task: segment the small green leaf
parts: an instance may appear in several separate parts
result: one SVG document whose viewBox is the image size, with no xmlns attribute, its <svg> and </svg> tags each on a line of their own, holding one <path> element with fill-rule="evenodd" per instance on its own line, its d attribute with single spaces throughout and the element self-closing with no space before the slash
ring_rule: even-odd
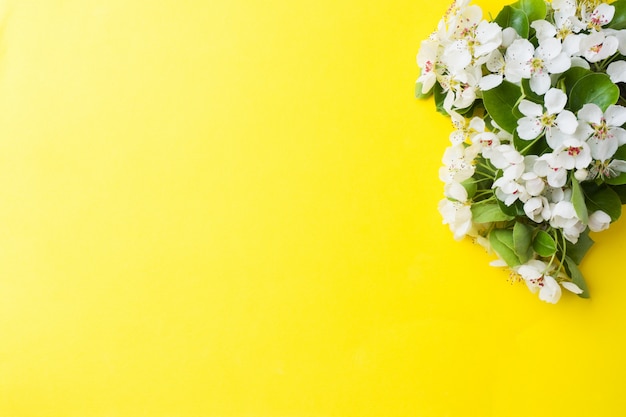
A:
<svg viewBox="0 0 626 417">
<path fill-rule="evenodd" d="M 612 185 L 622 185 L 626 184 L 626 173 L 622 172 L 620 174 L 615 177 L 607 178 L 605 179 L 605 183 Z"/>
<path fill-rule="evenodd" d="M 510 133 L 514 132 L 517 126 L 518 117 L 515 116 L 514 111 L 516 105 L 522 94 L 520 87 L 507 81 L 503 81 L 503 83 L 497 87 L 483 92 L 483 103 L 490 116 L 501 128 Z"/>
<path fill-rule="evenodd" d="M 565 258 L 566 267 L 569 272 L 569 275 L 573 283 L 577 285 L 583 292 L 580 294 L 577 295 L 582 298 L 589 298 L 589 291 L 583 275 L 579 269 L 577 264 L 574 260 L 567 256 Z"/>
<path fill-rule="evenodd" d="M 555 254 L 558 246 L 550 234 L 542 230 L 539 230 L 536 235 L 533 241 L 533 248 L 536 253 L 543 257 L 549 257 Z"/>
<path fill-rule="evenodd" d="M 591 70 L 580 67 L 572 67 L 563 73 L 559 78 L 559 82 L 562 82 L 568 96 L 576 83 L 583 77 L 593 73 Z"/>
<path fill-rule="evenodd" d="M 588 212 L 583 192 L 579 183 L 577 179 L 572 175 L 572 203 L 574 207 L 576 214 L 583 224 L 587 225 L 588 221 Z"/>
<path fill-rule="evenodd" d="M 433 95 L 433 89 L 429 90 L 426 94 L 422 92 L 422 88 L 423 86 L 421 82 L 416 82 L 415 87 L 415 97 L 418 99 L 426 99 Z"/>
<path fill-rule="evenodd" d="M 619 0 L 610 4 L 615 7 L 614 17 L 609 24 L 608 27 L 612 29 L 619 30 L 626 29 L 626 0 Z"/>
<path fill-rule="evenodd" d="M 523 38 L 528 38 L 530 29 L 529 23 L 529 19 L 523 10 L 509 6 L 505 6 L 496 17 L 493 21 L 503 28 L 511 27 Z"/>
<path fill-rule="evenodd" d="M 616 221 L 621 215 L 622 206 L 619 195 L 610 187 L 606 186 L 601 188 L 592 195 L 586 195 L 588 208 L 592 212 L 598 210 L 602 210 L 610 216 L 612 222 Z"/>
<path fill-rule="evenodd" d="M 476 223 L 484 223 L 493 222 L 513 220 L 513 216 L 508 215 L 504 213 L 496 202 L 483 201 L 472 205 L 471 207 L 472 217 L 472 221 Z"/>
<path fill-rule="evenodd" d="M 620 92 L 619 88 L 611 80 L 608 75 L 601 73 L 593 73 L 585 76 L 578 80 L 572 88 L 569 97 L 568 108 L 575 112 L 579 110 L 587 103 L 593 103 L 597 105 L 604 111 L 611 105 L 616 104 L 619 98 Z"/>
<path fill-rule="evenodd" d="M 444 102 L 446 95 L 446 94 L 443 90 L 443 89 L 439 83 L 436 83 L 433 90 L 434 94 L 435 102 L 436 106 L 436 110 L 440 113 L 446 116 L 449 116 L 448 112 L 444 109 Z"/>
<path fill-rule="evenodd" d="M 523 204 L 520 200 L 515 201 L 512 205 L 508 206 L 502 201 L 498 199 L 497 202 L 501 210 L 502 211 L 507 214 L 511 216 L 526 216 L 525 212 L 523 208 Z"/>
<path fill-rule="evenodd" d="M 489 234 L 489 240 L 492 247 L 499 256 L 503 260 L 511 267 L 517 266 L 522 263 L 516 254 L 514 248 L 513 231 L 508 229 L 493 229 Z"/>
<path fill-rule="evenodd" d="M 512 7 L 520 9 L 526 13 L 529 22 L 546 18 L 547 10 L 546 3 L 542 0 L 520 0 L 512 5 Z"/>
<path fill-rule="evenodd" d="M 589 249 L 593 246 L 594 242 L 589 236 L 589 231 L 588 229 L 581 233 L 578 240 L 576 244 L 572 244 L 571 242 L 567 241 L 567 255 L 572 259 L 578 264 L 580 264 L 585 256 Z"/>
<path fill-rule="evenodd" d="M 525 263 L 531 258 L 532 254 L 531 244 L 532 242 L 532 228 L 525 224 L 520 222 L 516 222 L 513 229 L 513 238 L 514 250 L 519 259 L 521 263 Z"/>
<path fill-rule="evenodd" d="M 530 79 L 522 79 L 521 81 L 521 85 L 524 96 L 524 99 L 534 102 L 538 104 L 544 104 L 544 100 L 543 96 L 538 95 L 537 93 L 533 92 L 530 86 Z"/>
<path fill-rule="evenodd" d="M 477 189 L 477 184 L 474 178 L 473 177 L 461 182 L 461 184 L 465 189 L 466 190 L 468 195 L 468 199 L 469 199 L 473 198 L 476 193 Z"/>
</svg>

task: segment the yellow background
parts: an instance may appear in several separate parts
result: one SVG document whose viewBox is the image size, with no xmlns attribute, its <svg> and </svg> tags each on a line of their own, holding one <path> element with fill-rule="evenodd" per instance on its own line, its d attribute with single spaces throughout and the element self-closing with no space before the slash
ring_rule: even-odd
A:
<svg viewBox="0 0 626 417">
<path fill-rule="evenodd" d="M 446 9 L 447 3 L 419 0 L 265 0 L 7 0 L 0 15 L 0 417 L 178 417 L 611 416 L 624 415 L 626 283 L 622 268 L 626 226 L 622 221 L 600 236 L 582 266 L 593 297 L 586 301 L 567 293 L 556 307 L 542 303 L 522 285 L 511 285 L 505 272 L 487 266 L 492 257 L 468 241 L 455 242 L 435 209 L 443 191 L 436 175 L 450 128 L 449 121 L 435 113 L 432 103 L 413 99 L 417 49 Z M 502 4 L 492 0 L 479 3 L 495 13 Z"/>
</svg>

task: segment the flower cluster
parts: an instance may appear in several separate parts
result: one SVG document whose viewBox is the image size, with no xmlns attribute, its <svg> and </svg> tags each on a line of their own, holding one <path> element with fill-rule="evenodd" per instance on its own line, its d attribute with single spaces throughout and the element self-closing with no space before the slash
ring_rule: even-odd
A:
<svg viewBox="0 0 626 417">
<path fill-rule="evenodd" d="M 492 21 L 484 20 L 481 8 L 464 0 L 455 0 L 430 37 L 422 42 L 417 58 L 421 73 L 416 84 L 416 97 L 423 98 L 433 96 L 438 111 L 449 116 L 454 126 L 440 172 L 445 198 L 439 203 L 439 210 L 457 240 L 469 236 L 499 256 L 494 265 L 506 266 L 544 301 L 555 303 L 560 299 L 563 288 L 582 297 L 588 297 L 588 289 L 578 266 L 593 243 L 588 233 L 605 230 L 620 217 L 622 205 L 626 199 L 626 0 L 609 3 L 596 0 L 521 0 L 504 8 Z"/>
</svg>

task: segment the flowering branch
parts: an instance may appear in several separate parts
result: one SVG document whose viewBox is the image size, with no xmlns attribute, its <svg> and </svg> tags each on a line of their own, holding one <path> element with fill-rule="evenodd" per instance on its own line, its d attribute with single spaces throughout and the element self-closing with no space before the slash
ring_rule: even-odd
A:
<svg viewBox="0 0 626 417">
<path fill-rule="evenodd" d="M 444 198 L 439 204 L 439 210 L 457 240 L 469 236 L 498 256 L 495 265 L 507 266 L 545 301 L 555 303 L 561 298 L 562 288 L 585 298 L 590 294 L 578 266 L 593 243 L 588 233 L 602 231 L 619 218 L 626 196 L 626 0 L 618 0 L 610 4 L 599 0 L 520 0 L 506 7 L 491 21 L 484 20 L 482 10 L 467 0 L 455 0 L 432 33 L 421 45 L 416 59 L 421 71 L 416 84 L 416 97 L 421 98 L 433 97 L 438 111 L 450 117 L 454 126 L 439 174 L 444 184 Z"/>
</svg>

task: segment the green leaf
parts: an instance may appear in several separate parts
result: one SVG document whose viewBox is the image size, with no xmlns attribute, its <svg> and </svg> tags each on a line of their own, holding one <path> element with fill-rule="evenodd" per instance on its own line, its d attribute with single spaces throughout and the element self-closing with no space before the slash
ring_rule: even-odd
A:
<svg viewBox="0 0 626 417">
<path fill-rule="evenodd" d="M 626 204 L 626 185 L 616 185 L 618 186 L 613 186 L 611 187 L 617 194 L 619 196 L 622 203 L 622 204 Z"/>
<path fill-rule="evenodd" d="M 609 76 L 603 73 L 593 73 L 585 76 L 578 80 L 572 88 L 570 92 L 568 105 L 569 109 L 575 112 L 579 110 L 587 103 L 593 103 L 597 105 L 604 111 L 611 105 L 616 104 L 619 98 L 620 92 L 618 87 L 610 80 Z"/>
<path fill-rule="evenodd" d="M 494 21 L 503 28 L 511 27 L 515 29 L 518 34 L 523 38 L 528 38 L 530 29 L 529 23 L 529 19 L 523 10 L 509 6 L 505 6 L 496 17 Z"/>
<path fill-rule="evenodd" d="M 507 229 L 493 229 L 489 234 L 489 240 L 492 247 L 499 256 L 503 260 L 511 267 L 517 266 L 522 263 L 516 254 L 514 249 L 513 230 Z"/>
<path fill-rule="evenodd" d="M 433 89 L 430 90 L 426 93 L 422 93 L 422 83 L 420 82 L 416 82 L 415 87 L 415 97 L 418 99 L 426 99 L 433 95 Z"/>
<path fill-rule="evenodd" d="M 577 264 L 574 260 L 567 256 L 565 258 L 566 267 L 573 282 L 575 284 L 583 291 L 581 294 L 578 294 L 579 297 L 584 298 L 589 298 L 589 291 L 583 275 L 579 269 Z"/>
<path fill-rule="evenodd" d="M 515 254 L 517 255 L 521 263 L 525 263 L 531 258 L 532 254 L 531 244 L 532 242 L 532 228 L 525 224 L 520 222 L 516 222 L 513 229 L 513 241 Z"/>
<path fill-rule="evenodd" d="M 511 220 L 515 217 L 505 214 L 500 208 L 496 202 L 490 202 L 485 200 L 485 201 L 474 204 L 471 207 L 472 217 L 472 221 L 476 223 L 486 223 L 491 222 L 506 221 Z"/>
<path fill-rule="evenodd" d="M 436 110 L 440 113 L 446 116 L 450 114 L 445 110 L 443 106 L 446 95 L 446 94 L 443 90 L 443 89 L 439 83 L 436 83 L 433 90 L 434 94 L 435 102 L 436 106 Z"/>
<path fill-rule="evenodd" d="M 582 78 L 588 75 L 593 73 L 591 70 L 580 67 L 572 67 L 561 75 L 557 84 L 562 83 L 565 88 L 565 93 L 569 96 L 574 85 Z"/>
<path fill-rule="evenodd" d="M 469 199 L 473 198 L 476 193 L 477 189 L 477 184 L 474 178 L 473 177 L 461 182 L 461 184 L 465 189 L 466 190 L 468 195 L 468 199 Z"/>
<path fill-rule="evenodd" d="M 590 248 L 593 246 L 594 242 L 589 236 L 589 231 L 588 229 L 581 233 L 578 240 L 576 244 L 572 244 L 571 242 L 567 241 L 567 255 L 572 259 L 579 265 Z"/>
<path fill-rule="evenodd" d="M 497 87 L 483 92 L 483 103 L 490 116 L 501 128 L 510 133 L 514 132 L 517 126 L 518 117 L 515 117 L 514 110 L 518 101 L 522 95 L 520 87 L 507 81 L 503 81 L 503 83 Z"/>
<path fill-rule="evenodd" d="M 524 99 L 543 105 L 544 104 L 544 100 L 543 96 L 538 95 L 537 93 L 533 92 L 530 86 L 530 79 L 522 79 L 521 81 L 521 85 L 524 96 Z"/>
<path fill-rule="evenodd" d="M 626 1 L 622 0 L 619 0 L 611 4 L 611 5 L 615 7 L 615 11 L 614 16 L 608 26 L 609 28 L 619 30 L 626 29 Z"/>
<path fill-rule="evenodd" d="M 538 254 L 543 257 L 549 257 L 555 254 L 558 246 L 550 234 L 542 230 L 538 230 L 538 231 L 533 241 L 533 250 Z"/>
<path fill-rule="evenodd" d="M 497 202 L 501 210 L 505 213 L 511 216 L 526 216 L 525 212 L 523 208 L 523 204 L 522 202 L 518 200 L 514 202 L 511 206 L 506 206 L 506 204 L 500 200 L 498 198 Z"/>
<path fill-rule="evenodd" d="M 577 179 L 572 175 L 572 203 L 574 207 L 576 214 L 582 223 L 586 225 L 588 222 L 588 212 L 583 192 L 581 187 Z"/>
<path fill-rule="evenodd" d="M 606 186 L 599 189 L 598 191 L 591 195 L 586 195 L 586 198 L 589 211 L 593 212 L 597 210 L 602 210 L 610 216 L 612 222 L 616 221 L 621 215 L 622 206 L 619 195 L 610 187 Z"/>
<path fill-rule="evenodd" d="M 523 10 L 527 17 L 529 22 L 546 18 L 547 10 L 546 3 L 542 0 L 520 0 L 512 5 L 512 7 Z"/>
<path fill-rule="evenodd" d="M 622 172 L 620 174 L 615 177 L 607 178 L 605 179 L 605 183 L 612 185 L 622 185 L 626 184 L 626 173 Z"/>
</svg>

